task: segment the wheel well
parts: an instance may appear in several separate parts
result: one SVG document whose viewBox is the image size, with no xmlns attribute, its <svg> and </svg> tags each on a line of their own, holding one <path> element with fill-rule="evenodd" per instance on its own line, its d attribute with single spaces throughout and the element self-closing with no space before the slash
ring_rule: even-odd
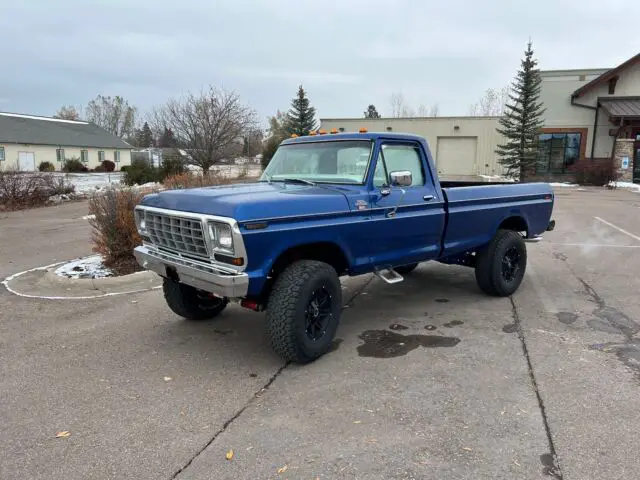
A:
<svg viewBox="0 0 640 480">
<path fill-rule="evenodd" d="M 302 260 L 317 260 L 331 265 L 336 271 L 339 276 L 348 273 L 349 263 L 343 251 L 337 244 L 329 242 L 319 242 L 309 244 L 301 245 L 290 248 L 281 254 L 274 263 L 269 273 L 267 281 L 260 295 L 260 303 L 266 303 L 274 283 L 277 278 L 288 266 L 297 261 Z"/>
<path fill-rule="evenodd" d="M 296 261 L 301 260 L 317 260 L 331 265 L 339 275 L 346 273 L 349 265 L 346 256 L 340 247 L 334 243 L 328 242 L 321 242 L 317 243 L 307 244 L 290 248 L 281 254 L 274 263 L 269 276 L 277 277 L 287 266 Z"/>
<path fill-rule="evenodd" d="M 514 216 L 506 219 L 499 225 L 498 229 L 509 230 L 520 232 L 528 232 L 528 226 L 526 222 L 523 217 L 518 216 Z"/>
</svg>

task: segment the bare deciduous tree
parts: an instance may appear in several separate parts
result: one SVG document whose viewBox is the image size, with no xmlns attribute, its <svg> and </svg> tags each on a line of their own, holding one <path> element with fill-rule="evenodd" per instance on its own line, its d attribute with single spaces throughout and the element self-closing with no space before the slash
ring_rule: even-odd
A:
<svg viewBox="0 0 640 480">
<path fill-rule="evenodd" d="M 64 105 L 57 111 L 53 118 L 68 120 L 73 120 L 75 121 L 80 120 L 80 115 L 78 111 L 75 106 L 69 105 Z"/>
<path fill-rule="evenodd" d="M 438 117 L 439 115 L 439 104 L 435 103 L 437 104 L 433 104 L 430 109 L 429 114 L 430 117 Z"/>
<path fill-rule="evenodd" d="M 101 127 L 111 133 L 122 138 L 126 136 L 130 136 L 134 134 L 135 126 L 136 108 L 129 105 L 129 103 L 120 96 L 113 97 L 98 95 L 95 99 L 89 102 L 86 109 L 86 116 L 87 120 Z"/>
<path fill-rule="evenodd" d="M 428 106 L 424 104 L 420 104 L 417 109 L 417 116 L 420 117 L 425 117 L 429 116 L 429 111 Z"/>
<path fill-rule="evenodd" d="M 409 106 L 405 102 L 404 97 L 402 93 L 393 93 L 390 98 L 391 111 L 392 113 L 391 117 L 394 118 L 412 117 L 415 116 L 415 111 Z"/>
<path fill-rule="evenodd" d="M 474 116 L 502 116 L 504 112 L 506 104 L 509 99 L 509 87 L 504 87 L 499 90 L 493 89 L 488 89 L 480 100 L 476 103 L 470 106 L 469 111 L 469 115 Z"/>
<path fill-rule="evenodd" d="M 210 87 L 196 94 L 190 93 L 180 98 L 171 99 L 164 105 L 155 109 L 151 115 L 150 122 L 154 131 L 161 132 L 170 129 L 177 141 L 189 150 L 192 164 L 201 168 L 205 172 L 223 158 L 225 154 L 238 144 L 242 149 L 243 137 L 257 127 L 256 113 L 250 108 L 242 104 L 239 97 L 236 93 Z"/>
</svg>

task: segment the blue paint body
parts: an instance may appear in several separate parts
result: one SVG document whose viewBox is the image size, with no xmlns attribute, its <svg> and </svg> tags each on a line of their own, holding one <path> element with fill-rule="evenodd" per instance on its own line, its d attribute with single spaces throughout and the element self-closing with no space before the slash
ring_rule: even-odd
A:
<svg viewBox="0 0 640 480">
<path fill-rule="evenodd" d="M 459 255 L 481 248 L 489 242 L 503 222 L 516 219 L 526 224 L 527 235 L 531 237 L 541 234 L 547 229 L 553 209 L 554 197 L 552 187 L 548 183 L 498 184 L 446 187 L 441 186 L 429 148 L 424 138 L 407 134 L 375 133 L 347 133 L 304 137 L 286 140 L 282 144 L 370 139 L 374 146 L 364 185 L 341 185 L 319 184 L 314 186 L 277 182 L 266 182 L 163 192 L 145 197 L 143 205 L 181 211 L 232 217 L 239 222 L 248 256 L 247 272 L 250 278 L 249 295 L 258 296 L 276 259 L 290 249 L 307 244 L 328 243 L 339 247 L 347 259 L 349 275 L 365 274 L 380 268 L 434 260 L 447 261 Z M 404 188 L 406 193 L 394 217 L 387 217 L 387 213 L 397 205 L 401 194 L 400 188 L 392 188 L 390 195 L 382 196 L 381 189 L 373 186 L 373 174 L 382 142 L 403 142 L 419 148 L 425 173 L 425 185 Z M 248 230 L 245 226 L 255 221 L 267 223 L 266 229 Z M 434 196 L 426 202 L 424 196 Z"/>
</svg>

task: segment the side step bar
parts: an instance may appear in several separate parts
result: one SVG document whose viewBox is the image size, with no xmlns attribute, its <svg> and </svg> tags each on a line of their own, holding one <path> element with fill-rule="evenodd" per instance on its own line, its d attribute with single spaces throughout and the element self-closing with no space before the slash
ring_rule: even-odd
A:
<svg viewBox="0 0 640 480">
<path fill-rule="evenodd" d="M 376 268 L 375 275 L 377 276 L 388 284 L 393 284 L 401 282 L 405 279 L 394 270 L 391 267 L 386 269 L 378 270 Z"/>
</svg>

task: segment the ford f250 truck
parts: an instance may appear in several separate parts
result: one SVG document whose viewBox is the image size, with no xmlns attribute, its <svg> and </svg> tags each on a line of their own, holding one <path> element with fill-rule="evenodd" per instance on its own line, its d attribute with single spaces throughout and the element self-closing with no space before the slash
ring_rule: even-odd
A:
<svg viewBox="0 0 640 480">
<path fill-rule="evenodd" d="M 201 320 L 217 317 L 231 300 L 255 311 L 266 310 L 266 328 L 273 349 L 286 360 L 305 364 L 327 353 L 336 332 L 342 309 L 340 277 L 374 273 L 388 283 L 401 282 L 419 263 L 432 260 L 474 268 L 477 284 L 485 294 L 507 297 L 516 291 L 523 278 L 527 261 L 526 240 L 536 241 L 556 224 L 551 219 L 555 193 L 547 183 L 494 184 L 439 181 L 431 152 L 424 138 L 407 134 L 362 132 L 358 133 L 312 134 L 283 141 L 259 181 L 254 183 L 160 192 L 146 196 L 135 210 L 136 223 L 144 244 L 133 252 L 141 266 L 162 275 L 165 301 L 173 312 L 188 319 Z"/>
</svg>

